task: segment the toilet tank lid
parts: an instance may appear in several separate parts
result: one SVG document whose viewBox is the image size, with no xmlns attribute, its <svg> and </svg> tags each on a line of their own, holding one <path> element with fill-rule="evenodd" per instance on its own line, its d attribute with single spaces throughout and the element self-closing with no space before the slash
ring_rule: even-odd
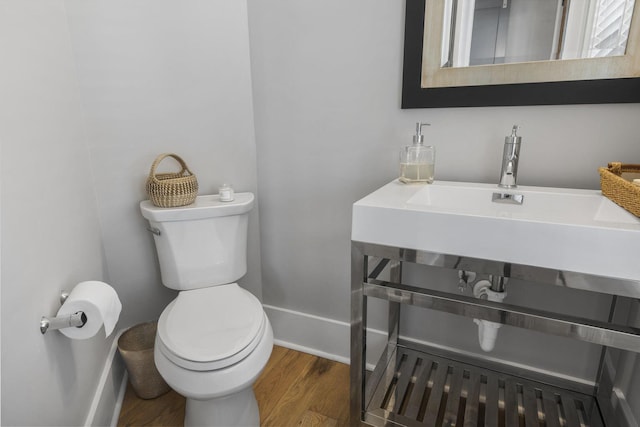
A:
<svg viewBox="0 0 640 427">
<path fill-rule="evenodd" d="M 165 208 L 154 206 L 149 200 L 141 201 L 140 206 L 142 214 L 146 219 L 157 222 L 178 221 L 237 215 L 243 214 L 248 212 L 253 208 L 254 202 L 254 195 L 248 191 L 241 193 L 235 193 L 235 199 L 230 202 L 221 202 L 219 195 L 209 195 L 197 196 L 193 204 L 181 207 Z"/>
</svg>

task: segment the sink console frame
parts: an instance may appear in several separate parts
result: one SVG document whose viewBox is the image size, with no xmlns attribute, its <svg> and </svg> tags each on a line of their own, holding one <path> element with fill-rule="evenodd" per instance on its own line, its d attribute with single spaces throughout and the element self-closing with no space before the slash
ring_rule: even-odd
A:
<svg viewBox="0 0 640 427">
<path fill-rule="evenodd" d="M 626 309 L 640 298 L 640 281 L 603 277 L 517 264 L 353 241 L 351 245 L 351 325 L 350 416 L 352 425 L 394 426 L 399 425 L 432 425 L 427 417 L 444 415 L 456 418 L 457 404 L 452 400 L 440 408 L 422 407 L 419 421 L 396 413 L 393 408 L 413 388 L 427 380 L 413 378 L 408 382 L 413 372 L 401 373 L 398 367 L 406 360 L 416 359 L 415 353 L 424 355 L 435 366 L 447 359 L 448 373 L 434 372 L 435 386 L 443 386 L 444 376 L 450 375 L 453 382 L 445 390 L 447 394 L 459 391 L 462 379 L 477 388 L 484 384 L 500 383 L 504 397 L 501 406 L 507 426 L 518 423 L 518 408 L 528 416 L 535 413 L 535 426 L 539 417 L 534 392 L 538 394 L 538 401 L 553 406 L 549 396 L 556 396 L 559 405 L 566 399 L 573 399 L 593 427 L 604 426 L 616 417 L 612 401 L 615 368 L 612 363 L 623 351 L 640 352 L 640 329 L 627 325 Z M 603 345 L 600 367 L 593 387 L 572 383 L 564 379 L 543 377 L 540 373 L 507 371 L 514 369 L 483 360 L 479 362 L 487 369 L 477 368 L 479 360 L 422 346 L 400 337 L 400 310 L 406 304 L 518 327 Z M 402 263 L 413 263 L 532 281 L 612 295 L 610 314 L 606 322 L 478 299 L 457 293 L 440 291 L 404 284 L 402 278 Z M 388 328 L 387 345 L 374 371 L 367 376 L 365 363 L 366 359 L 367 301 L 369 297 L 388 301 Z M 574 413 L 559 409 L 567 426 L 579 425 L 582 421 Z M 482 407 L 488 425 L 497 425 L 497 411 Z M 522 402 L 508 402 L 516 392 L 520 393 Z M 388 272 L 388 280 L 379 280 L 383 271 Z M 379 400 L 384 400 L 388 408 L 380 409 Z M 491 375 L 498 372 L 504 372 L 495 378 Z M 556 425 L 548 418 L 547 425 Z M 484 386 L 489 399 L 491 392 Z M 526 419 L 527 426 L 534 421 Z"/>
</svg>

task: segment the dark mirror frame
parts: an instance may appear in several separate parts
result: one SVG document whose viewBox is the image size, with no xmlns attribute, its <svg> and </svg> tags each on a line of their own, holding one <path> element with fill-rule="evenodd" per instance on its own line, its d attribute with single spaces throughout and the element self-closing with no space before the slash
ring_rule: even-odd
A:
<svg viewBox="0 0 640 427">
<path fill-rule="evenodd" d="M 626 78 L 554 82 L 436 88 L 421 88 L 421 78 L 425 5 L 427 0 L 406 0 L 402 100 L 401 109 L 421 108 L 540 105 L 623 103 L 640 103 L 640 78 Z"/>
</svg>

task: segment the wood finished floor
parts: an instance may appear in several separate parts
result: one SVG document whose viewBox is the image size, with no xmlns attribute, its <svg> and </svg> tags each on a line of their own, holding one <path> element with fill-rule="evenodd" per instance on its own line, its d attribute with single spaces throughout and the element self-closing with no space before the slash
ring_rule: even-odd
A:
<svg viewBox="0 0 640 427">
<path fill-rule="evenodd" d="M 349 417 L 349 369 L 347 365 L 297 351 L 275 346 L 267 366 L 255 384 L 254 389 L 260 410 L 260 422 L 263 427 L 315 426 L 330 427 L 347 426 Z M 138 399 L 129 383 L 127 388 L 117 426 L 155 426 L 160 427 L 183 426 L 185 399 L 173 391 L 152 400 Z"/>
</svg>

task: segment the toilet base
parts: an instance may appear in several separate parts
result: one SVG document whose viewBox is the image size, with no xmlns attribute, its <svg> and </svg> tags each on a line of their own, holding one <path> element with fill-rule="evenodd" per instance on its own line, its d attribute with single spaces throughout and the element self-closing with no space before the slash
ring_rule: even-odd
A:
<svg viewBox="0 0 640 427">
<path fill-rule="evenodd" d="M 160 340 L 156 339 L 154 359 L 158 371 L 168 384 L 177 392 L 186 397 L 185 418 L 185 426 L 229 427 L 233 426 L 244 427 L 259 427 L 259 414 L 258 405 L 252 388 L 254 383 L 267 364 L 273 347 L 273 332 L 270 324 L 266 318 L 266 326 L 264 332 L 254 351 L 241 361 L 228 367 L 213 371 L 194 371 L 180 367 L 167 358 L 158 346 Z"/>
<path fill-rule="evenodd" d="M 236 426 L 259 427 L 260 423 L 258 404 L 251 386 L 233 394 L 208 400 L 187 399 L 186 402 L 184 427 L 221 426 Z"/>
</svg>

